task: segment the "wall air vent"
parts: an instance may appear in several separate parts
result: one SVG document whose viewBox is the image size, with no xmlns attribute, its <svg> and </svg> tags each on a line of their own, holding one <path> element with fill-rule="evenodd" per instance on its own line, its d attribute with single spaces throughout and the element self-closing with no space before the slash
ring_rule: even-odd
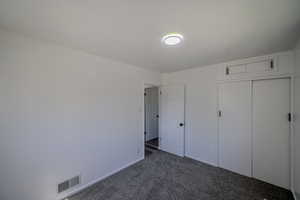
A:
<svg viewBox="0 0 300 200">
<path fill-rule="evenodd" d="M 58 184 L 58 193 L 64 192 L 65 191 L 79 184 L 80 184 L 80 176 L 76 176 L 72 178 L 63 182 Z"/>
</svg>

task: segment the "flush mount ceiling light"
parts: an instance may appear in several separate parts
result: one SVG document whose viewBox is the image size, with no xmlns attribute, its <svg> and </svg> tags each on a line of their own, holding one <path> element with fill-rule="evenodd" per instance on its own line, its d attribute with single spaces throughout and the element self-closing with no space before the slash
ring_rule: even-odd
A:
<svg viewBox="0 0 300 200">
<path fill-rule="evenodd" d="M 162 38 L 162 42 L 167 45 L 171 46 L 176 45 L 182 42 L 183 40 L 183 36 L 181 34 L 177 33 L 171 33 L 166 35 Z"/>
</svg>

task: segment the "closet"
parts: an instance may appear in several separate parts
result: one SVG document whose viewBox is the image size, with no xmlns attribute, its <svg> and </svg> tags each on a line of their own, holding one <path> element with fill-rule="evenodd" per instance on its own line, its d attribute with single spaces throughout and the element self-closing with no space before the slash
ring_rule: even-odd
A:
<svg viewBox="0 0 300 200">
<path fill-rule="evenodd" d="M 242 81 L 240 82 L 233 82 L 221 84 L 219 88 L 219 102 L 220 110 L 219 117 L 220 115 L 219 126 L 220 133 L 219 136 L 219 155 L 220 159 L 219 162 L 220 166 L 224 168 L 238 173 L 247 176 L 251 176 L 251 81 Z"/>
<path fill-rule="evenodd" d="M 258 72 L 270 73 L 274 70 L 277 71 L 279 66 L 274 64 L 274 58 L 268 58 L 259 62 L 236 65 L 230 65 L 223 67 L 224 71 L 224 80 L 219 85 L 219 152 L 219 166 L 223 168 L 246 176 L 253 177 L 266 182 L 289 189 L 290 185 L 290 132 L 291 108 L 290 104 L 291 90 L 291 82 L 290 78 L 264 78 L 252 77 L 253 71 Z M 238 73 L 249 79 L 241 80 L 234 80 Z"/>
<path fill-rule="evenodd" d="M 219 84 L 219 165 L 221 167 L 246 176 L 253 177 L 272 184 L 286 188 L 289 188 L 290 178 L 290 121 L 290 78 L 279 78 L 277 79 L 271 79 L 227 82 Z"/>
<path fill-rule="evenodd" d="M 253 104 L 253 177 L 285 188 L 289 188 L 290 162 L 290 123 L 289 125 L 290 117 L 290 79 L 272 79 L 268 80 L 263 80 L 253 81 L 253 94 L 252 98 Z"/>
</svg>

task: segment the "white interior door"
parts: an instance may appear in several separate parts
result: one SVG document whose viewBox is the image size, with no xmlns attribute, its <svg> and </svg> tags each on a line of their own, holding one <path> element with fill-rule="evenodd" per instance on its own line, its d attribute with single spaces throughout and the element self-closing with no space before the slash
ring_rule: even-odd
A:
<svg viewBox="0 0 300 200">
<path fill-rule="evenodd" d="M 221 115 L 219 119 L 219 163 L 220 167 L 227 169 L 246 176 L 251 176 L 251 162 L 252 158 L 251 151 L 251 81 L 244 81 L 242 82 L 236 82 L 220 84 L 219 87 L 219 108 L 221 112 Z"/>
<path fill-rule="evenodd" d="M 253 176 L 258 179 L 286 188 L 289 188 L 290 160 L 290 124 L 288 118 L 288 114 L 290 111 L 290 79 L 273 79 L 271 80 L 261 80 L 253 82 Z"/>
<path fill-rule="evenodd" d="M 160 89 L 160 102 L 159 106 L 160 110 L 159 137 L 160 135 L 159 142 L 159 146 L 161 150 L 181 156 L 184 156 L 184 86 L 180 85 L 173 85 L 171 86 L 162 86 Z"/>
</svg>

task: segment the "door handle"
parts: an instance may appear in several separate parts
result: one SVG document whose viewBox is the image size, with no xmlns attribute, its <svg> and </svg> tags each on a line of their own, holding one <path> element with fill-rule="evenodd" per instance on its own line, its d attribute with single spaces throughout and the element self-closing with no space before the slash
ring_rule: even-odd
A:
<svg viewBox="0 0 300 200">
<path fill-rule="evenodd" d="M 180 127 L 184 126 L 184 123 L 180 123 L 179 125 Z"/>
<path fill-rule="evenodd" d="M 228 75 L 229 75 L 230 71 L 229 72 L 229 67 L 226 67 L 225 74 Z"/>
<path fill-rule="evenodd" d="M 292 114 L 290 113 L 288 113 L 288 121 L 291 122 L 292 120 Z"/>
<path fill-rule="evenodd" d="M 220 109 L 218 112 L 218 117 L 222 117 L 222 111 Z"/>
<path fill-rule="evenodd" d="M 274 69 L 274 63 L 273 59 L 271 59 L 270 64 L 270 68 L 273 69 Z"/>
</svg>

